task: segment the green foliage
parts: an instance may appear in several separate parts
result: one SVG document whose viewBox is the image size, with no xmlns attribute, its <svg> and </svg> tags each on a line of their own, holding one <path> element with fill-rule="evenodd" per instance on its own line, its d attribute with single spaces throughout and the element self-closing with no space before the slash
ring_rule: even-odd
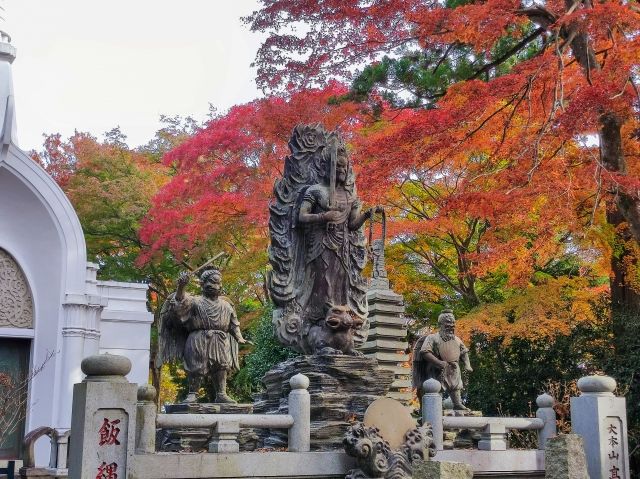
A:
<svg viewBox="0 0 640 479">
<path fill-rule="evenodd" d="M 252 402 L 252 394 L 263 389 L 261 381 L 264 374 L 276 364 L 298 355 L 296 352 L 281 345 L 274 336 L 271 320 L 272 316 L 272 309 L 269 305 L 264 310 L 262 314 L 250 327 L 245 336 L 254 343 L 252 351 L 245 356 L 240 371 L 235 375 L 230 383 L 230 390 L 238 400 Z"/>
<path fill-rule="evenodd" d="M 484 335 L 477 334 L 473 336 L 470 349 L 470 358 L 474 369 L 469 378 L 467 394 L 470 407 L 490 416 L 500 414 L 520 416 L 527 416 L 535 404 L 536 397 L 543 392 L 548 382 L 570 382 L 588 374 L 602 371 L 605 359 L 611 351 L 609 323 L 603 320 L 600 324 L 580 325 L 574 328 L 569 335 L 559 335 L 552 339 L 534 340 L 515 338 L 507 346 L 499 339 L 489 339 Z"/>
</svg>

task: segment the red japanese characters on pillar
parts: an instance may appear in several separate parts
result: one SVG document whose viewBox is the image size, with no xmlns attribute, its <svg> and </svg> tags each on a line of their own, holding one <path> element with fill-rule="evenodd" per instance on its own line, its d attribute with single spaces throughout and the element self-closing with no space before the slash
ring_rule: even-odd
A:
<svg viewBox="0 0 640 479">
<path fill-rule="evenodd" d="M 619 419 L 614 417 L 607 417 L 605 424 L 605 431 L 607 435 L 607 442 L 608 452 L 606 458 L 608 461 L 608 465 L 607 469 L 608 473 L 608 479 L 617 479 L 626 477 L 624 474 L 624 467 L 625 467 L 621 441 L 621 430 L 622 426 Z"/>
<path fill-rule="evenodd" d="M 97 474 L 95 479 L 117 479 L 118 477 L 116 472 L 118 467 L 115 462 L 108 464 L 104 461 L 99 465 Z"/>
<path fill-rule="evenodd" d="M 120 429 L 116 425 L 120 423 L 120 419 L 116 419 L 111 422 L 108 418 L 104 418 L 104 421 L 98 432 L 99 434 L 99 446 L 108 445 L 120 445 L 120 442 L 118 440 L 118 434 L 120 433 Z"/>
<path fill-rule="evenodd" d="M 96 448 L 95 479 L 118 479 L 118 476 L 124 477 L 126 469 L 126 456 L 128 421 L 128 415 L 121 409 L 101 409 L 96 412 L 93 420 L 95 435 L 94 443 Z"/>
</svg>

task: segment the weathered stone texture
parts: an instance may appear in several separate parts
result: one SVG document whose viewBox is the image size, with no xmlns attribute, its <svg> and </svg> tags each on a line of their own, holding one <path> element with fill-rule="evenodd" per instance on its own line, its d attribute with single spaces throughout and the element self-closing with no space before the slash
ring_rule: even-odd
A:
<svg viewBox="0 0 640 479">
<path fill-rule="evenodd" d="M 472 479 L 473 475 L 473 470 L 470 465 L 462 463 L 433 461 L 416 461 L 413 465 L 413 479 Z"/>
<path fill-rule="evenodd" d="M 586 458 L 584 450 L 584 446 L 582 437 L 576 434 L 563 434 L 550 439 L 547 441 L 545 453 L 545 479 L 587 479 L 588 477 Z"/>
<path fill-rule="evenodd" d="M 342 450 L 342 439 L 350 422 L 363 420 L 365 411 L 372 402 L 387 393 L 393 380 L 393 372 L 379 369 L 377 363 L 374 359 L 364 357 L 340 355 L 330 356 L 301 356 L 281 363 L 266 373 L 263 379 L 266 390 L 258 399 L 254 406 L 254 412 L 259 414 L 268 413 L 286 414 L 288 409 L 287 398 L 290 391 L 289 379 L 294 375 L 300 373 L 308 377 L 310 381 L 309 391 L 311 400 L 311 449 L 317 451 Z M 287 432 L 283 430 L 263 430 L 259 433 L 263 439 L 265 447 L 281 448 L 287 446 Z"/>
<path fill-rule="evenodd" d="M 178 429 L 162 429 L 158 431 L 156 443 L 158 450 L 165 452 L 199 452 L 208 450 L 208 444 L 212 435 L 212 430 L 205 428 L 182 428 Z M 182 403 L 164 406 L 167 414 L 253 414 L 253 404 L 214 403 Z M 257 449 L 259 437 L 252 428 L 241 428 L 237 439 L 240 446 L 240 451 L 247 452 Z"/>
</svg>

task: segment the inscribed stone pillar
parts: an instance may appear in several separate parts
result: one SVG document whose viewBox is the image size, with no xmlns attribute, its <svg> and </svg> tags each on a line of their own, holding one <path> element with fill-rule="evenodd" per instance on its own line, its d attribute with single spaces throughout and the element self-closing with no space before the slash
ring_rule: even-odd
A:
<svg viewBox="0 0 640 479">
<path fill-rule="evenodd" d="M 74 386 L 72 413 L 72 439 L 70 445 L 69 478 L 74 479 L 93 479 L 97 477 L 127 477 L 127 464 L 133 455 L 135 447 L 135 437 L 137 385 L 128 382 L 124 376 L 130 372 L 131 362 L 123 356 L 105 354 L 87 357 L 82 362 L 82 370 L 87 376 L 83 382 Z"/>
<path fill-rule="evenodd" d="M 571 417 L 572 431 L 583 437 L 589 473 L 590 478 L 630 478 L 627 436 L 627 430 L 626 403 L 625 398 L 613 396 L 616 385 L 615 379 L 605 376 L 590 376 L 581 378 L 577 383 L 581 393 L 580 397 L 571 398 Z"/>
</svg>

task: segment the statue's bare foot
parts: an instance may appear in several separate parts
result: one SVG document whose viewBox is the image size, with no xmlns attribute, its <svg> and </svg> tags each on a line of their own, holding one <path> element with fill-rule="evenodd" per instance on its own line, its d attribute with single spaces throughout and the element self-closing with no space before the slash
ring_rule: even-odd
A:
<svg viewBox="0 0 640 479">
<path fill-rule="evenodd" d="M 236 404 L 237 402 L 229 397 L 225 394 L 216 394 L 215 401 L 215 403 L 227 403 Z"/>
<path fill-rule="evenodd" d="M 350 350 L 352 351 L 348 351 L 347 354 L 358 357 L 363 357 L 364 355 L 361 351 L 355 350 Z"/>
</svg>

